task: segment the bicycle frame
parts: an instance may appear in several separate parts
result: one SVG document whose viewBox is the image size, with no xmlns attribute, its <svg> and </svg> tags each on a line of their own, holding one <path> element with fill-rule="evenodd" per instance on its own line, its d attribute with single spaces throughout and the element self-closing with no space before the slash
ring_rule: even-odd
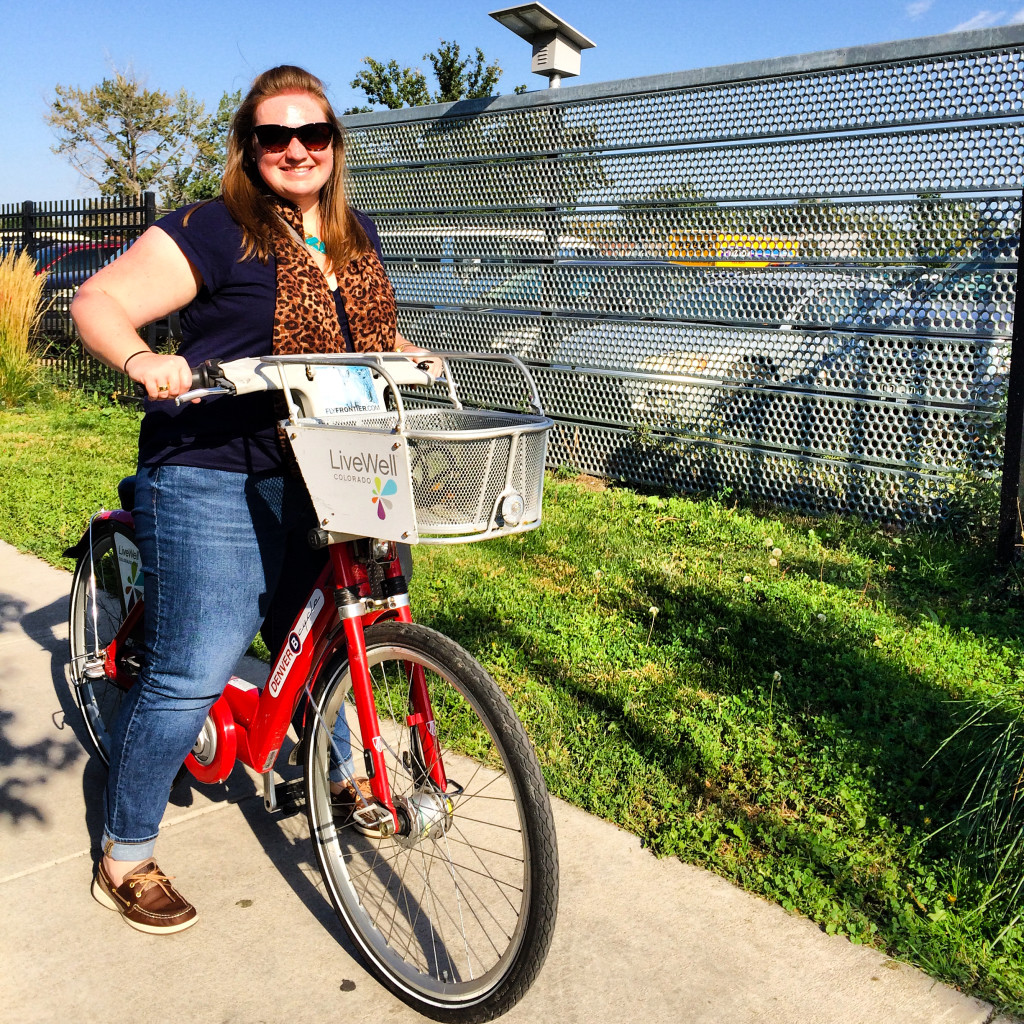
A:
<svg viewBox="0 0 1024 1024">
<path fill-rule="evenodd" d="M 233 677 L 211 709 L 205 727 L 211 756 L 201 761 L 193 750 L 185 760 L 186 769 L 202 783 L 219 783 L 227 779 L 238 760 L 263 775 L 267 810 L 277 809 L 271 775 L 296 708 L 326 664 L 340 651 L 346 650 L 351 674 L 353 696 L 364 746 L 365 769 L 375 798 L 390 814 L 395 829 L 401 827 L 391 795 L 363 630 L 379 619 L 413 620 L 397 554 L 382 566 L 385 580 L 394 580 L 392 595 L 377 600 L 371 597 L 368 574 L 355 555 L 355 540 L 330 544 L 328 560 L 293 623 L 262 689 Z M 409 665 L 411 701 L 406 724 L 416 728 L 428 776 L 443 794 L 448 785 L 436 736 L 436 728 L 422 667 Z M 133 607 L 103 655 L 105 674 L 124 690 L 136 681 L 118 667 L 117 652 L 121 643 L 138 624 L 144 604 L 140 601 Z"/>
</svg>

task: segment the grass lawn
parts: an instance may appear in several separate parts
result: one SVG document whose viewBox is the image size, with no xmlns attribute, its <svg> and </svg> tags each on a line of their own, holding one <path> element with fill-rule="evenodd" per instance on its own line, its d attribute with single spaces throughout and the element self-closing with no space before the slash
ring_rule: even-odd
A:
<svg viewBox="0 0 1024 1024">
<path fill-rule="evenodd" d="M 707 867 L 833 932 L 873 945 L 1007 1009 L 1024 1011 L 1024 928 L 987 884 L 977 843 L 965 843 L 953 822 L 976 751 L 963 733 L 934 756 L 967 715 L 967 700 L 1019 699 L 1024 685 L 1021 573 L 994 570 L 992 538 L 954 534 L 949 528 L 894 532 L 863 523 L 744 508 L 726 500 L 650 496 L 550 473 L 542 529 L 488 544 L 418 549 L 412 590 L 417 619 L 454 637 L 480 659 L 508 693 L 534 739 L 552 792 L 639 835 L 655 851 Z M 136 414 L 85 400 L 53 400 L 25 410 L 0 412 L 0 537 L 56 564 L 95 507 L 115 502 L 116 479 L 132 469 Z"/>
</svg>

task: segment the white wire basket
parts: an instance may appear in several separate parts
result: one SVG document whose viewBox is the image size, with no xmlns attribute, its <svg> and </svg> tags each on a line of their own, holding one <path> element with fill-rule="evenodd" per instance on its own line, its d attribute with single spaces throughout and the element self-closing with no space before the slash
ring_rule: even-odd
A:
<svg viewBox="0 0 1024 1024">
<path fill-rule="evenodd" d="M 444 362 L 449 394 L 443 403 L 429 398 L 413 409 L 401 397 L 399 373 L 392 360 L 343 357 L 281 357 L 265 361 L 279 364 L 291 416 L 283 425 L 322 528 L 333 534 L 427 544 L 462 543 L 533 530 L 541 523 L 543 477 L 550 420 L 542 414 L 534 384 L 525 366 L 512 356 L 457 354 L 459 359 L 488 360 L 515 365 L 528 381 L 532 413 L 520 413 L 462 406 L 448 360 Z M 347 411 L 340 411 L 336 368 L 325 374 L 320 367 L 361 368 L 369 375 Z M 351 400 L 354 379 L 346 370 L 343 376 Z M 384 396 L 389 386 L 394 397 L 388 409 Z M 332 386 L 318 390 L 325 377 L 331 376 Z M 370 382 L 375 387 L 377 402 L 370 401 Z M 296 380 L 295 366 L 303 366 L 304 376 Z"/>
</svg>

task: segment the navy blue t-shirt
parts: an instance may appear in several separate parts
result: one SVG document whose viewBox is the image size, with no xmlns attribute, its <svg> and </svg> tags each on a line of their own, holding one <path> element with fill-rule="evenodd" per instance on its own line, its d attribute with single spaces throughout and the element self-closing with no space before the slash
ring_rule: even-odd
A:
<svg viewBox="0 0 1024 1024">
<path fill-rule="evenodd" d="M 242 233 L 221 199 L 180 209 L 161 219 L 157 225 L 173 239 L 203 280 L 196 298 L 180 312 L 182 340 L 177 352 L 194 367 L 210 357 L 226 361 L 271 354 L 276 294 L 276 264 L 272 254 L 265 265 L 255 257 L 242 260 Z M 259 472 L 281 468 L 283 455 L 276 434 L 276 407 L 273 393 L 214 398 L 179 407 L 168 401 L 146 401 L 139 442 L 141 464 L 151 465 L 167 463 L 242 472 Z M 347 348 L 352 348 L 348 322 L 337 290 L 334 299 Z M 355 213 L 380 256 L 381 250 L 376 228 L 366 215 Z"/>
</svg>

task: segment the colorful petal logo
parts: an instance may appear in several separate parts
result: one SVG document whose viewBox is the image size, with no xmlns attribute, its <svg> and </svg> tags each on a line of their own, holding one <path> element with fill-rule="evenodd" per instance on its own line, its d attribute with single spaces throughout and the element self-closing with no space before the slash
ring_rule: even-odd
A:
<svg viewBox="0 0 1024 1024">
<path fill-rule="evenodd" d="M 137 563 L 133 561 L 127 578 L 125 582 L 125 586 L 126 610 L 130 610 L 142 596 L 143 588 L 143 575 L 140 567 Z"/>
<path fill-rule="evenodd" d="M 386 511 L 391 511 L 393 503 L 386 496 L 397 494 L 397 484 L 395 480 L 390 478 L 382 485 L 380 477 L 374 477 L 374 483 L 372 500 L 377 506 L 377 517 L 383 521 L 386 517 Z"/>
</svg>

